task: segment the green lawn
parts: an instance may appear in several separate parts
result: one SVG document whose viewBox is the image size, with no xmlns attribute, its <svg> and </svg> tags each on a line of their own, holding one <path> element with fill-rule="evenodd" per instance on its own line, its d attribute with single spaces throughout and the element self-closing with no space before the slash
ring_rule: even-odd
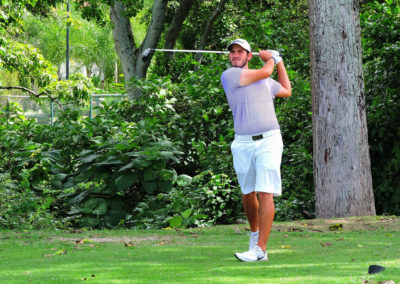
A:
<svg viewBox="0 0 400 284">
<path fill-rule="evenodd" d="M 268 247 L 270 261 L 258 263 L 243 263 L 236 260 L 233 255 L 236 251 L 244 251 L 248 245 L 248 233 L 245 225 L 234 225 L 176 231 L 172 230 L 156 230 L 148 231 L 126 230 L 69 232 L 43 231 L 0 231 L 0 283 L 7 283 L 194 283 L 365 283 L 383 283 L 390 280 L 400 284 L 400 217 L 366 217 L 347 219 L 300 221 L 288 223 L 275 223 Z M 368 267 L 373 264 L 377 264 L 387 268 L 381 273 L 368 276 Z M 343 224 L 343 230 L 331 231 L 328 226 L 339 223 Z"/>
</svg>

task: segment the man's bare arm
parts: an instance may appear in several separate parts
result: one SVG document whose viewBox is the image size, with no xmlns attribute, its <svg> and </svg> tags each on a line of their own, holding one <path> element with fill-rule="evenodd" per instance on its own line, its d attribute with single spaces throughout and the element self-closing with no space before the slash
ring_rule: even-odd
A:
<svg viewBox="0 0 400 284">
<path fill-rule="evenodd" d="M 261 58 L 265 63 L 265 64 L 262 68 L 258 69 L 247 69 L 243 70 L 240 77 L 239 84 L 242 86 L 246 86 L 257 81 L 270 77 L 273 71 L 274 67 L 274 62 L 272 58 L 272 54 L 271 52 L 262 50 L 259 54 Z"/>
<path fill-rule="evenodd" d="M 291 84 L 287 74 L 286 69 L 282 60 L 276 65 L 278 76 L 278 81 L 282 86 L 277 94 L 275 94 L 275 97 L 282 97 L 280 98 L 290 97 L 291 95 Z"/>
</svg>

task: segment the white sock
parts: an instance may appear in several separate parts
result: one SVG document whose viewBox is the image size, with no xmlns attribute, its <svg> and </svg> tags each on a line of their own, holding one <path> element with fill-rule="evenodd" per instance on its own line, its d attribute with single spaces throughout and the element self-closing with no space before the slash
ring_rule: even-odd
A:
<svg viewBox="0 0 400 284">
<path fill-rule="evenodd" d="M 252 236 L 260 234 L 259 233 L 259 231 L 255 231 L 257 232 L 251 232 L 251 234 Z"/>
</svg>

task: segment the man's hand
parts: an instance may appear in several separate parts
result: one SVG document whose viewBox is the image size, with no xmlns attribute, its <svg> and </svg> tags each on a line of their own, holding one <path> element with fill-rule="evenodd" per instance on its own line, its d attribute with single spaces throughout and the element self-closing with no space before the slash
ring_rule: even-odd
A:
<svg viewBox="0 0 400 284">
<path fill-rule="evenodd" d="M 273 57 L 273 53 L 271 51 L 267 50 L 261 50 L 260 52 L 259 50 L 259 55 L 261 59 L 265 62 L 268 62 L 266 61 Z"/>
</svg>

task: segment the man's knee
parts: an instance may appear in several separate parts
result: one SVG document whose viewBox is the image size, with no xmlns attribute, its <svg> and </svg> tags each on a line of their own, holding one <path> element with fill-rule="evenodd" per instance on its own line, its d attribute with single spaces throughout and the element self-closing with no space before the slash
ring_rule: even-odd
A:
<svg viewBox="0 0 400 284">
<path fill-rule="evenodd" d="M 264 201 L 270 201 L 270 202 L 272 201 L 273 203 L 273 199 L 274 195 L 272 193 L 260 192 L 259 191 L 258 195 L 260 202 L 261 200 Z"/>
</svg>

